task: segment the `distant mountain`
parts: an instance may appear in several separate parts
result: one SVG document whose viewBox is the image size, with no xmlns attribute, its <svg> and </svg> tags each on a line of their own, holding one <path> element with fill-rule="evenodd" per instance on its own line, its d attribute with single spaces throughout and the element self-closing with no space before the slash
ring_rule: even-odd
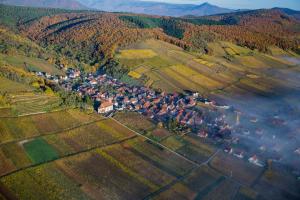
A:
<svg viewBox="0 0 300 200">
<path fill-rule="evenodd" d="M 286 8 L 273 8 L 273 10 L 278 10 L 284 13 L 297 19 L 298 20 L 300 20 L 300 11 L 298 11 Z"/>
<path fill-rule="evenodd" d="M 83 9 L 87 9 L 87 7 L 75 0 L 0 0 L 0 4 L 13 5 L 19 6 L 38 7 L 58 8 L 71 9 L 76 10 Z"/>
<path fill-rule="evenodd" d="M 78 0 L 83 4 L 88 7 L 97 9 L 105 11 L 120 12 L 127 12 L 147 14 L 153 15 L 172 16 L 180 16 L 191 15 L 200 16 L 217 14 L 222 13 L 226 13 L 233 12 L 234 10 L 223 8 L 213 5 L 206 3 L 200 5 L 186 4 L 173 4 L 157 2 L 148 1 L 130 0 Z"/>
</svg>

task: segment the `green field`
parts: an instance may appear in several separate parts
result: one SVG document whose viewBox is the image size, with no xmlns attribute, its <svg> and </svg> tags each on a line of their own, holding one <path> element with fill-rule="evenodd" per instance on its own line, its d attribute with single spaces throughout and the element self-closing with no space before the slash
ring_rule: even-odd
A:
<svg viewBox="0 0 300 200">
<path fill-rule="evenodd" d="M 25 142 L 23 145 L 26 151 L 26 152 L 33 163 L 36 164 L 45 162 L 58 158 L 58 152 L 44 140 L 42 138 L 38 138 L 31 141 Z"/>
</svg>

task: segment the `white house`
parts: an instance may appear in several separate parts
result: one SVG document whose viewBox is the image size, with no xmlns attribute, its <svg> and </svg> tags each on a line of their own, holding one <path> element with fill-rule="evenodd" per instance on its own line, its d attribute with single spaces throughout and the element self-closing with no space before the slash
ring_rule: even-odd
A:
<svg viewBox="0 0 300 200">
<path fill-rule="evenodd" d="M 113 111 L 113 103 L 110 101 L 103 101 L 98 109 L 98 113 L 107 113 L 111 111 Z"/>
<path fill-rule="evenodd" d="M 253 156 L 248 159 L 249 162 L 260 167 L 264 167 L 264 164 L 259 160 L 258 159 L 256 155 Z"/>
</svg>

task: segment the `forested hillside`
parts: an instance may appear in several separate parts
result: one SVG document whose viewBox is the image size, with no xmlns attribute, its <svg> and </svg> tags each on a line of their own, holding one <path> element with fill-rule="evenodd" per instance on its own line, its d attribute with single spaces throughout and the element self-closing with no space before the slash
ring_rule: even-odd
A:
<svg viewBox="0 0 300 200">
<path fill-rule="evenodd" d="M 1 5 L 1 24 L 7 26 L 12 30 L 20 32 L 25 36 L 39 44 L 45 48 L 55 51 L 57 53 L 78 61 L 97 67 L 106 62 L 106 60 L 112 58 L 116 49 L 133 43 L 139 41 L 152 38 L 162 40 L 174 44 L 187 50 L 198 52 L 207 53 L 211 51 L 206 43 L 210 42 L 223 40 L 233 42 L 241 46 L 266 52 L 270 46 L 277 46 L 285 50 L 289 49 L 297 51 L 299 44 L 299 31 L 300 23 L 293 17 L 279 10 L 263 10 L 251 11 L 204 17 L 190 17 L 180 18 L 139 15 L 85 11 L 75 11 L 55 9 L 45 9 L 7 6 Z"/>
</svg>

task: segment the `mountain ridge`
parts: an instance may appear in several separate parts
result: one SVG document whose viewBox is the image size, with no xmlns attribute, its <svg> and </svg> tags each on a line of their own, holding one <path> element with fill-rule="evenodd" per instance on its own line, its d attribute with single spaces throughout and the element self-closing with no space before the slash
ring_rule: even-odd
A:
<svg viewBox="0 0 300 200">
<path fill-rule="evenodd" d="M 22 6 L 33 7 L 57 8 L 67 9 L 76 10 L 88 9 L 88 7 L 87 7 L 78 1 L 76 0 L 0 0 L 0 4 L 9 5 Z"/>
<path fill-rule="evenodd" d="M 77 0 L 81 3 L 90 8 L 93 8 L 105 11 L 116 12 L 129 12 L 141 14 L 145 14 L 167 16 L 172 16 L 177 17 L 187 15 L 193 15 L 200 16 L 217 14 L 224 13 L 234 12 L 234 10 L 220 7 L 207 3 L 207 2 L 199 5 L 191 4 L 174 4 L 161 2 L 147 1 L 129 0 L 125 1 L 119 0 L 91 0 L 87 1 L 81 0 Z"/>
</svg>

